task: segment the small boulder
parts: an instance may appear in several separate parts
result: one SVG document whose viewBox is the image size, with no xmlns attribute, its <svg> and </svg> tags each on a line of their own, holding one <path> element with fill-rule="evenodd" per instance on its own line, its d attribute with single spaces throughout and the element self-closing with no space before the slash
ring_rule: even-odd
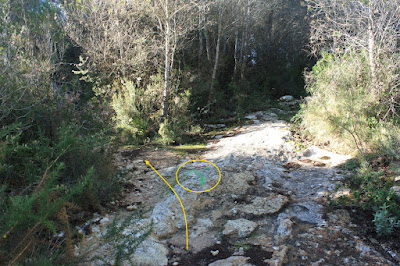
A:
<svg viewBox="0 0 400 266">
<path fill-rule="evenodd" d="M 288 261 L 287 257 L 288 247 L 286 246 L 280 246 L 273 254 L 272 258 L 270 259 L 264 260 L 265 263 L 268 263 L 268 265 L 275 266 L 280 266 L 286 264 Z"/>
<path fill-rule="evenodd" d="M 257 223 L 241 218 L 240 219 L 234 220 L 230 220 L 225 224 L 225 228 L 223 232 L 224 235 L 236 235 L 241 238 L 249 236 L 257 227 Z"/>
<path fill-rule="evenodd" d="M 125 208 L 129 211 L 133 211 L 137 209 L 137 206 L 135 205 L 130 205 Z"/>
<path fill-rule="evenodd" d="M 279 101 L 285 102 L 289 102 L 294 100 L 294 97 L 290 95 L 287 95 L 280 97 Z"/>
<path fill-rule="evenodd" d="M 168 250 L 161 244 L 156 241 L 156 239 L 150 236 L 140 244 L 133 254 L 130 259 L 134 265 L 141 265 L 145 266 L 156 265 L 168 265 Z M 133 264 L 128 264 L 131 265 Z"/>
<path fill-rule="evenodd" d="M 281 219 L 275 236 L 274 238 L 277 243 L 280 244 L 292 237 L 293 221 L 288 218 L 284 218 L 286 219 Z"/>
<path fill-rule="evenodd" d="M 253 183 L 256 179 L 253 173 L 249 171 L 244 171 L 246 172 L 225 172 L 225 177 L 226 183 L 223 184 L 224 188 L 232 194 L 236 194 L 238 196 L 246 194 L 247 191 L 250 186 L 249 183 Z"/>
<path fill-rule="evenodd" d="M 250 120 L 254 120 L 257 119 L 257 115 L 253 114 L 250 114 L 244 117 L 245 118 Z"/>
<path fill-rule="evenodd" d="M 393 186 L 392 188 L 397 196 L 400 197 L 400 186 Z"/>
<path fill-rule="evenodd" d="M 333 195 L 333 199 L 338 199 L 340 197 L 349 197 L 351 194 L 351 189 L 347 188 L 343 188 L 339 190 Z"/>
<path fill-rule="evenodd" d="M 250 214 L 258 216 L 272 214 L 279 212 L 289 201 L 287 197 L 279 194 L 272 194 L 272 195 L 266 198 L 257 197 L 253 200 L 251 204 L 245 205 L 240 208 L 240 211 L 247 214 Z"/>
<path fill-rule="evenodd" d="M 207 218 L 199 218 L 196 223 L 193 227 L 192 229 L 192 233 L 190 235 L 191 238 L 196 238 L 200 236 L 200 235 L 209 231 L 209 229 L 213 227 L 214 225 L 211 219 Z"/>
</svg>

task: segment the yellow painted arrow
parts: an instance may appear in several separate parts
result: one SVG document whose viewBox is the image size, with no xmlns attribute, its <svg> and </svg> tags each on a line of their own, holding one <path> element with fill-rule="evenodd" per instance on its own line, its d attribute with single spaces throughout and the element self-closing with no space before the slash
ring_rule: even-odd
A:
<svg viewBox="0 0 400 266">
<path fill-rule="evenodd" d="M 145 160 L 146 165 L 149 165 L 161 178 L 169 187 L 174 193 L 175 195 L 178 199 L 181 205 L 183 212 L 185 221 L 186 231 L 186 248 L 188 251 L 188 228 L 186 215 L 184 207 L 182 202 L 178 195 L 172 187 L 161 175 L 150 163 L 148 160 Z"/>
</svg>

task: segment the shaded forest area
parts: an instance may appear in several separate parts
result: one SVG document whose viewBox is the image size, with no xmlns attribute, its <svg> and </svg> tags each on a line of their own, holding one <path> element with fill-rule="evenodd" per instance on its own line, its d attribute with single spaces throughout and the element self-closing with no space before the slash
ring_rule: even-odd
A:
<svg viewBox="0 0 400 266">
<path fill-rule="evenodd" d="M 44 265 L 74 263 L 73 245 L 80 238 L 73 225 L 83 222 L 94 212 L 104 212 L 103 203 L 108 201 L 122 188 L 110 155 L 114 148 L 124 144 L 178 145 L 192 140 L 187 135 L 202 131 L 202 124 L 224 121 L 231 123 L 239 122 L 247 112 L 268 109 L 282 95 L 311 96 L 295 118 L 299 132 L 319 143 L 331 142 L 333 148 L 359 154 L 361 163 L 371 153 L 387 156 L 391 162 L 399 159 L 398 101 L 399 97 L 399 2 L 375 1 L 277 0 L 124 0 L 2 0 L 0 4 L 0 215 L 0 264 L 21 264 Z M 385 234 L 398 227 L 400 211 L 393 191 L 385 180 L 393 177 L 380 173 L 370 176 L 371 170 L 362 163 L 356 179 L 346 185 L 359 187 L 357 197 L 344 200 L 345 204 L 360 204 L 375 211 L 378 232 Z M 379 196 L 372 188 L 380 187 Z"/>
</svg>

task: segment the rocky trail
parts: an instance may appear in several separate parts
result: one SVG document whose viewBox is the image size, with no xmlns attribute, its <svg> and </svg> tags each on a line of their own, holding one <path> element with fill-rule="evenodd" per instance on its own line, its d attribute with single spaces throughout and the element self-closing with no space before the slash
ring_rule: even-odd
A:
<svg viewBox="0 0 400 266">
<path fill-rule="evenodd" d="M 246 117 L 251 123 L 222 135 L 209 142 L 206 152 L 192 157 L 182 158 L 173 153 L 164 153 L 137 151 L 122 151 L 115 159 L 128 181 L 123 199 L 110 203 L 123 207 L 122 217 L 126 217 L 139 207 L 150 208 L 149 212 L 122 231 L 124 235 L 137 238 L 144 234 L 141 229 L 153 222 L 153 231 L 135 251 L 126 265 L 283 265 L 396 265 L 393 259 L 357 234 L 357 225 L 352 223 L 347 210 L 327 208 L 327 196 L 333 193 L 336 182 L 342 180 L 347 173 L 335 167 L 351 158 L 313 147 L 300 151 L 294 147 L 288 124 L 277 117 L 278 108 L 265 112 L 257 112 Z M 221 181 L 213 190 L 202 193 L 193 193 L 182 188 L 174 179 L 179 166 L 192 159 L 202 159 L 214 163 L 221 171 Z M 90 228 L 84 237 L 84 244 L 76 252 L 91 249 L 90 256 L 108 257 L 112 264 L 113 248 L 104 242 L 105 229 L 114 219 L 115 213 L 96 217 L 89 222 Z M 185 165 L 186 174 L 180 181 L 183 186 L 192 190 L 203 190 L 213 187 L 218 180 L 218 172 L 204 162 L 193 162 Z M 171 185 L 179 196 L 185 208 L 187 217 L 189 250 L 186 250 L 185 220 L 178 200 L 161 178 L 146 164 L 145 160 L 149 161 Z M 102 260 L 94 260 L 90 265 L 102 265 Z"/>
</svg>

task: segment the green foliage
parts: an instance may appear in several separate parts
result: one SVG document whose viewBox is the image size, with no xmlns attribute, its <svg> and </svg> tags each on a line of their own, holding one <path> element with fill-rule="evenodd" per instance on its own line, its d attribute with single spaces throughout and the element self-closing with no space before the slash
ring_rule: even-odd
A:
<svg viewBox="0 0 400 266">
<path fill-rule="evenodd" d="M 162 80 L 161 74 L 151 77 L 151 82 L 146 87 L 141 86 L 139 82 L 135 84 L 133 81 L 125 79 L 114 82 L 114 85 L 116 93 L 113 95 L 111 105 L 115 112 L 115 116 L 114 118 L 117 128 L 120 132 L 122 137 L 122 141 L 134 141 L 139 142 L 149 136 L 149 133 L 153 131 L 156 127 L 156 118 L 158 118 L 160 114 L 159 109 L 160 111 Z"/>
<path fill-rule="evenodd" d="M 169 105 L 168 116 L 161 124 L 161 93 L 163 85 L 163 77 L 159 74 L 151 77 L 150 82 L 146 85 L 141 85 L 138 80 L 136 84 L 132 81 L 125 79 L 119 82 L 114 83 L 116 93 L 113 95 L 111 105 L 115 112 L 114 121 L 119 132 L 121 141 L 125 142 L 129 141 L 138 144 L 142 143 L 152 138 L 159 137 L 158 142 L 164 144 L 170 144 L 174 142 L 178 142 L 182 139 L 183 133 L 189 129 L 189 124 L 190 118 L 188 115 L 188 110 L 190 94 L 190 90 L 181 91 L 176 83 L 169 96 Z"/>
<path fill-rule="evenodd" d="M 374 214 L 374 218 L 373 222 L 374 222 L 376 226 L 376 230 L 379 236 L 380 235 L 390 235 L 395 227 L 400 227 L 400 221 L 396 218 L 391 216 L 391 214 L 388 209 L 388 207 L 385 203 L 383 206 L 381 206 L 379 210 Z"/>
<path fill-rule="evenodd" d="M 167 145 L 173 142 L 174 140 L 174 131 L 170 130 L 169 127 L 171 126 L 171 122 L 170 124 L 167 118 L 163 123 L 161 123 L 159 128 L 158 133 L 160 136 L 159 142 L 164 145 Z"/>
<path fill-rule="evenodd" d="M 130 261 L 130 257 L 141 243 L 150 235 L 152 231 L 153 224 L 152 222 L 144 226 L 138 226 L 138 221 L 144 217 L 136 212 L 121 221 L 120 220 L 117 215 L 114 219 L 111 225 L 108 226 L 106 235 L 105 236 L 105 241 L 111 244 L 115 247 L 114 258 L 114 265 L 122 265 L 122 261 Z"/>
<path fill-rule="evenodd" d="M 162 123 L 160 125 L 159 134 L 161 138 L 161 141 L 163 144 L 180 143 L 182 142 L 184 137 L 184 133 L 190 131 L 190 125 L 191 119 L 188 113 L 189 104 L 189 100 L 191 96 L 190 90 L 186 90 L 181 92 L 176 92 L 171 98 L 169 105 L 170 106 L 168 118 Z"/>
<path fill-rule="evenodd" d="M 7 121 L 13 122 L 26 115 L 31 111 L 31 107 L 43 100 L 44 97 L 51 94 L 51 86 L 50 73 L 57 69 L 56 64 L 59 63 L 59 53 L 57 53 L 57 49 L 64 46 L 64 41 L 62 32 L 58 27 L 56 21 L 54 21 L 56 11 L 48 1 L 33 0 L 31 1 L 1 1 L 0 6 L 0 27 L 2 34 L 0 37 L 0 43 L 2 60 L 0 62 L 0 98 L 2 103 L 0 107 L 0 123 Z"/>
<path fill-rule="evenodd" d="M 311 94 L 311 98 L 307 103 L 302 105 L 301 110 L 297 116 L 297 120 L 304 129 L 306 133 L 314 137 L 316 141 L 323 143 L 330 142 L 338 151 L 351 153 L 355 150 L 362 154 L 389 145 L 386 149 L 395 148 L 390 144 L 399 140 L 396 134 L 400 131 L 395 123 L 386 119 L 380 115 L 387 107 L 384 100 L 387 95 L 385 90 L 374 90 L 374 86 L 371 82 L 367 53 L 363 51 L 358 53 L 348 54 L 340 58 L 330 54 L 324 54 L 309 74 L 307 80 L 307 91 Z M 386 71 L 389 77 L 394 70 L 388 69 L 380 69 L 381 72 Z M 383 87 L 392 85 L 386 83 Z"/>
<path fill-rule="evenodd" d="M 364 161 L 360 164 L 349 163 L 349 166 L 354 173 L 354 176 L 348 179 L 342 184 L 338 184 L 336 190 L 343 186 L 351 189 L 351 194 L 349 197 L 343 196 L 339 197 L 336 201 L 332 201 L 333 204 L 346 205 L 348 204 L 360 206 L 363 210 L 370 210 L 375 212 L 375 218 L 373 221 L 376 226 L 376 230 L 379 235 L 384 235 L 391 234 L 394 228 L 400 226 L 400 222 L 398 222 L 398 217 L 400 217 L 400 206 L 396 195 L 392 188 L 393 184 L 390 178 L 384 176 L 382 172 L 373 171 L 369 165 Z"/>
<path fill-rule="evenodd" d="M 27 133 L 17 125 L 12 125 L 0 130 L 0 215 L 0 233 L 2 237 L 0 241 L 0 262 L 13 262 L 22 261 L 28 253 L 32 259 L 49 253 L 50 257 L 56 251 L 47 249 L 45 239 L 52 239 L 54 234 L 69 229 L 68 214 L 62 210 L 68 207 L 69 212 L 88 209 L 98 209 L 101 200 L 108 200 L 118 189 L 115 175 L 106 154 L 101 154 L 101 148 L 104 144 L 103 133 L 87 136 L 80 135 L 78 127 L 72 125 L 60 127 L 54 139 L 50 139 L 39 131 L 36 139 L 29 138 L 32 132 Z M 61 246 L 61 250 L 71 250 L 70 240 L 71 236 L 66 235 L 67 243 Z M 63 258 L 59 254 L 58 259 Z"/>
<path fill-rule="evenodd" d="M 381 172 L 375 172 L 368 168 L 365 170 L 359 170 L 359 172 L 351 182 L 351 186 L 353 189 L 353 198 L 360 204 L 363 209 L 375 209 L 386 204 L 389 206 L 391 212 L 399 212 L 400 209 L 396 202 L 396 197 L 394 193 L 391 189 L 391 184 L 384 177 Z"/>
</svg>

